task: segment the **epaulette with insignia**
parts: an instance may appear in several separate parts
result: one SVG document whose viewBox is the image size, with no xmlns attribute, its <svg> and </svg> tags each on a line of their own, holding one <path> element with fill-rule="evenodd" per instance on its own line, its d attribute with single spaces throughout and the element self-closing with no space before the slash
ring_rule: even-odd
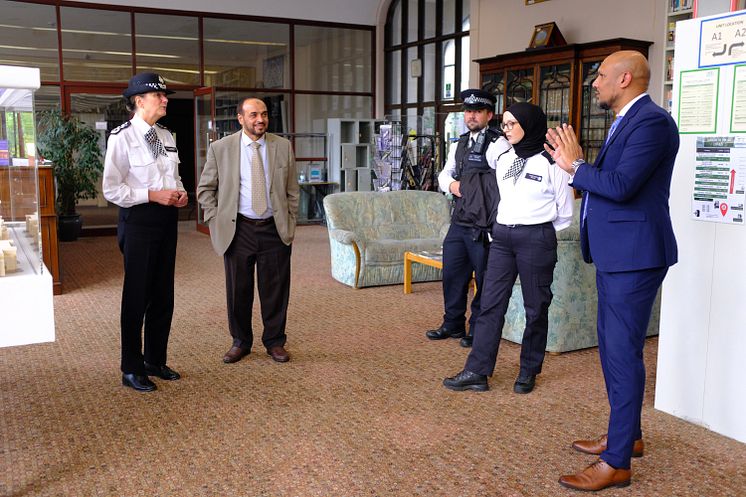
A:
<svg viewBox="0 0 746 497">
<path fill-rule="evenodd" d="M 125 129 L 131 125 L 131 121 L 126 121 L 126 122 L 115 128 L 110 132 L 112 134 L 116 134 L 120 132 L 121 130 Z"/>
<path fill-rule="evenodd" d="M 156 123 L 156 127 L 157 125 L 158 127 L 168 131 L 170 132 L 169 128 L 168 128 L 165 126 L 159 123 Z"/>
</svg>

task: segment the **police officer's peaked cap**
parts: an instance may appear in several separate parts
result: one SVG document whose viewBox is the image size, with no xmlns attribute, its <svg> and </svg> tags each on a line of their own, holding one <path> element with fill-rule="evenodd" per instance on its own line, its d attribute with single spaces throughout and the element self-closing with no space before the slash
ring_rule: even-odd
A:
<svg viewBox="0 0 746 497">
<path fill-rule="evenodd" d="M 464 110 L 474 110 L 487 109 L 494 112 L 496 97 L 487 91 L 479 89 L 468 89 L 461 92 L 461 97 Z"/>
<path fill-rule="evenodd" d="M 176 93 L 172 90 L 168 90 L 162 77 L 155 73 L 146 72 L 148 73 L 141 73 L 134 76 L 129 80 L 129 86 L 123 93 L 124 98 L 129 98 L 133 96 L 150 92 L 163 92 L 166 94 L 171 94 Z"/>
</svg>

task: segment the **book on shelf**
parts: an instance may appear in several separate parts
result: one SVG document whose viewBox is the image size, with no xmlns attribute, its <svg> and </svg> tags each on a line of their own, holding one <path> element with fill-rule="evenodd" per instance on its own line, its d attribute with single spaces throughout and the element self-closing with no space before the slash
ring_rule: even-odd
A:
<svg viewBox="0 0 746 497">
<path fill-rule="evenodd" d="M 675 13 L 681 11 L 691 10 L 693 8 L 693 4 L 694 0 L 670 0 L 669 7 L 669 13 Z"/>
</svg>

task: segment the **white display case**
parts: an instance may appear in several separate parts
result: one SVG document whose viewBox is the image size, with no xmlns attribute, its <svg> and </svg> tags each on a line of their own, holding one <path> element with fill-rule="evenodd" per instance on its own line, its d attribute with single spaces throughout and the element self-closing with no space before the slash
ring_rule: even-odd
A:
<svg viewBox="0 0 746 497">
<path fill-rule="evenodd" d="M 0 347 L 54 341 L 53 284 L 51 275 L 43 264 L 40 225 L 38 176 L 35 145 L 36 135 L 33 99 L 34 93 L 40 86 L 39 69 L 9 66 L 0 66 L 0 313 L 3 323 L 0 329 Z"/>
</svg>

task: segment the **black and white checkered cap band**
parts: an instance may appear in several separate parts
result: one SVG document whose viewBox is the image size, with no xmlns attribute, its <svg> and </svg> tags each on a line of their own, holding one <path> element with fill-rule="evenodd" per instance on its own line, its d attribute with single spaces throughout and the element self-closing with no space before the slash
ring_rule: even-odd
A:
<svg viewBox="0 0 746 497">
<path fill-rule="evenodd" d="M 141 83 L 142 86 L 146 86 L 152 88 L 156 90 L 166 90 L 166 85 L 161 83 L 156 83 L 151 82 L 147 83 Z"/>
<path fill-rule="evenodd" d="M 478 97 L 472 94 L 462 102 L 467 105 L 484 104 L 492 107 L 493 103 L 490 99 L 482 97 Z"/>
</svg>

